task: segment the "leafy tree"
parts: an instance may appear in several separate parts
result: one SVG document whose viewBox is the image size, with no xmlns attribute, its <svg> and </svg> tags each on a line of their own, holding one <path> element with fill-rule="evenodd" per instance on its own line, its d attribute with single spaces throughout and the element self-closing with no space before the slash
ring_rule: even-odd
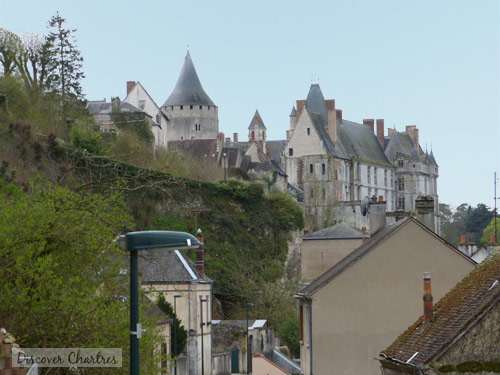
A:
<svg viewBox="0 0 500 375">
<path fill-rule="evenodd" d="M 129 307 L 120 296 L 126 295 L 128 289 L 119 273 L 124 268 L 123 259 L 126 255 L 112 239 L 132 225 L 131 217 L 127 213 L 125 205 L 118 194 L 105 198 L 92 194 L 81 196 L 67 189 L 59 187 L 44 187 L 41 183 L 32 185 L 29 193 L 0 181 L 0 285 L 0 320 L 5 328 L 14 335 L 22 347 L 122 347 L 124 359 L 124 367 L 115 369 L 106 368 L 106 373 L 128 373 L 129 331 Z M 143 373 L 158 373 L 159 359 L 153 350 L 159 341 L 155 322 L 145 318 L 141 320 L 147 330 L 141 340 L 142 360 Z"/>
<path fill-rule="evenodd" d="M 295 315 L 290 316 L 280 324 L 278 326 L 277 332 L 278 336 L 285 345 L 290 349 L 291 353 L 294 358 L 300 358 L 300 323 L 299 318 Z"/>
<path fill-rule="evenodd" d="M 63 113 L 69 104 L 73 104 L 77 101 L 83 99 L 81 80 L 85 77 L 81 69 L 83 60 L 76 46 L 76 38 L 73 34 L 78 30 L 65 28 L 66 20 L 60 16 L 58 12 L 51 19 L 48 24 L 50 30 L 43 49 L 44 59 L 46 59 L 47 64 L 46 68 L 47 74 L 44 84 L 45 88 L 48 92 L 54 93 L 60 96 L 63 104 Z"/>
<path fill-rule="evenodd" d="M 22 43 L 20 38 L 14 33 L 0 27 L 0 62 L 3 72 L 4 76 L 8 76 L 12 75 L 15 71 L 17 61 L 22 50 Z"/>
<path fill-rule="evenodd" d="M 172 346 L 171 351 L 174 356 L 177 356 L 184 351 L 187 343 L 187 330 L 181 325 L 181 321 L 174 312 L 172 305 L 167 301 L 166 301 L 164 297 L 161 293 L 157 302 L 158 307 L 170 318 L 173 319 L 173 324 L 171 327 Z M 173 343 L 174 335 L 176 344 Z"/>
<path fill-rule="evenodd" d="M 483 231 L 481 239 L 481 244 L 484 246 L 488 246 L 490 243 L 490 237 L 495 234 L 495 219 L 494 216 L 489 224 Z M 500 216 L 497 215 L 496 222 L 497 227 L 496 229 L 496 233 L 495 244 L 499 244 L 500 234 Z"/>
<path fill-rule="evenodd" d="M 466 220 L 466 231 L 471 234 L 471 240 L 479 244 L 481 237 L 482 233 L 484 229 L 489 223 L 494 214 L 485 204 L 479 203 L 475 209 L 469 206 Z"/>
<path fill-rule="evenodd" d="M 89 126 L 81 125 L 72 128 L 71 133 L 71 139 L 72 143 L 75 148 L 85 150 L 92 154 L 97 155 L 101 155 L 104 153 L 104 149 L 102 140 L 100 136 L 100 132 L 96 131 Z"/>
</svg>

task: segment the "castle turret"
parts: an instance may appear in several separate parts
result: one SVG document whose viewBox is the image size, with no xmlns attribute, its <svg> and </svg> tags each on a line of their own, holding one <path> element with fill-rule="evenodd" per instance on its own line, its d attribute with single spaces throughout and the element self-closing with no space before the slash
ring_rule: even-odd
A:
<svg viewBox="0 0 500 375">
<path fill-rule="evenodd" d="M 218 132 L 218 108 L 206 93 L 203 88 L 199 79 L 190 55 L 189 50 L 186 55 L 184 63 L 178 79 L 175 88 L 161 108 L 168 118 L 167 133 L 167 140 L 170 141 L 196 139 L 216 139 Z"/>
<path fill-rule="evenodd" d="M 292 110 L 289 116 L 290 118 L 290 130 L 294 130 L 296 126 L 297 120 L 297 114 L 295 106 L 293 106 Z"/>
<path fill-rule="evenodd" d="M 252 142 L 265 142 L 266 138 L 266 127 L 262 120 L 262 119 L 258 111 L 257 109 L 248 128 L 249 130 L 249 141 Z"/>
</svg>

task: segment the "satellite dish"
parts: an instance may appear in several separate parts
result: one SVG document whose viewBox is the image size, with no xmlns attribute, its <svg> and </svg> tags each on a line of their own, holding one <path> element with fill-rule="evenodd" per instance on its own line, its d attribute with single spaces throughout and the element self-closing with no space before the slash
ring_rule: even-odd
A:
<svg viewBox="0 0 500 375">
<path fill-rule="evenodd" d="M 366 195 L 361 201 L 361 212 L 363 216 L 367 216 L 369 209 L 369 199 Z"/>
</svg>

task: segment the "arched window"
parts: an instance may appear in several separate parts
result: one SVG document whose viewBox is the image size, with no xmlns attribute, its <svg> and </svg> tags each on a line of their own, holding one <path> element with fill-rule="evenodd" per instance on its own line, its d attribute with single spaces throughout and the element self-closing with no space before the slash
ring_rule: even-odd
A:
<svg viewBox="0 0 500 375">
<path fill-rule="evenodd" d="M 255 138 L 255 131 L 251 131 L 251 137 L 253 141 Z"/>
</svg>

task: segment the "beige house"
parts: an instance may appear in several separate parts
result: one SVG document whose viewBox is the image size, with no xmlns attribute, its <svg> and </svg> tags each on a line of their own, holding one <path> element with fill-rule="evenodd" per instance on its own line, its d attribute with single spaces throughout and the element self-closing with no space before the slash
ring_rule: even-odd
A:
<svg viewBox="0 0 500 375">
<path fill-rule="evenodd" d="M 431 298 L 426 300 L 431 301 L 424 314 L 409 328 L 396 339 L 387 349 L 380 353 L 380 361 L 382 373 L 388 375 L 411 374 L 422 374 L 429 375 L 445 373 L 462 374 L 470 374 L 474 373 L 491 374 L 500 372 L 500 248 L 497 248 L 484 262 L 479 265 L 462 280 L 433 307 Z M 426 276 L 428 283 L 426 294 L 431 296 L 430 277 Z M 412 294 L 412 298 L 421 303 L 421 293 Z M 433 276 L 432 288 L 438 287 L 438 283 Z"/>
<path fill-rule="evenodd" d="M 185 356 L 181 355 L 177 363 L 179 374 L 200 375 L 210 375 L 212 370 L 212 341 L 211 337 L 212 305 L 212 281 L 204 273 L 203 264 L 195 266 L 192 261 L 179 250 L 170 251 L 160 250 L 143 250 L 139 259 L 139 274 L 142 288 L 149 291 L 148 297 L 155 302 L 161 292 L 167 301 L 175 307 L 177 315 L 184 327 L 188 332 L 188 339 Z"/>
<path fill-rule="evenodd" d="M 421 294 L 421 280 L 423 272 L 431 272 L 434 276 L 436 297 L 440 298 L 458 281 L 474 268 L 475 262 L 459 251 L 414 218 L 410 217 L 385 227 L 323 274 L 295 295 L 300 301 L 301 339 L 301 366 L 304 374 L 330 374 L 334 368 L 336 374 L 381 374 L 375 359 L 381 348 L 386 347 L 407 327 L 409 321 L 417 319 L 422 311 L 422 300 L 413 296 Z"/>
</svg>

